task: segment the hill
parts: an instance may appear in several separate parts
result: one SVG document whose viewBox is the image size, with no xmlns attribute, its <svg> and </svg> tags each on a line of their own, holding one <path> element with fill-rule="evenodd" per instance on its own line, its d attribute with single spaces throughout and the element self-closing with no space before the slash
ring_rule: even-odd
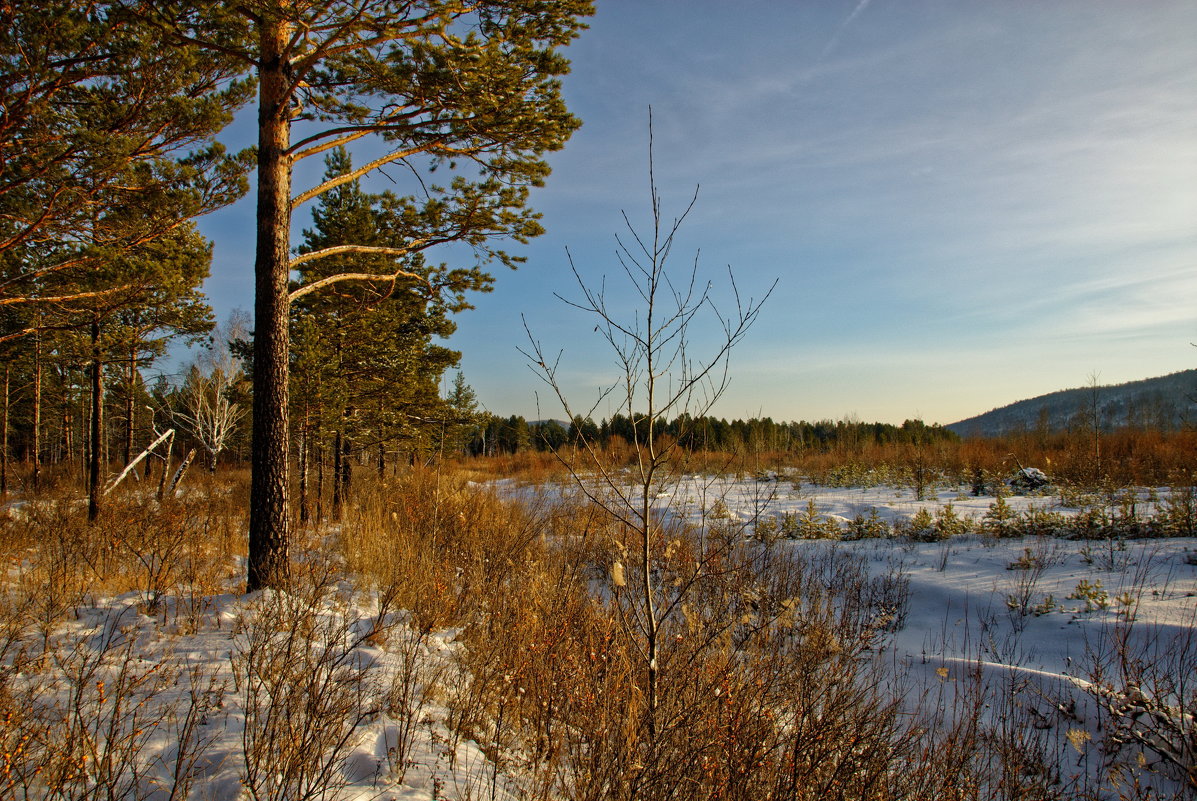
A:
<svg viewBox="0 0 1197 801">
<path fill-rule="evenodd" d="M 1106 430 L 1132 425 L 1170 429 L 1197 422 L 1197 368 L 1159 377 L 1113 385 L 1067 389 L 1016 402 L 946 426 L 950 430 L 962 436 L 997 436 L 1018 430 L 1044 428 L 1054 431 L 1066 429 L 1072 426 L 1091 426 L 1095 400 L 1100 427 Z"/>
</svg>

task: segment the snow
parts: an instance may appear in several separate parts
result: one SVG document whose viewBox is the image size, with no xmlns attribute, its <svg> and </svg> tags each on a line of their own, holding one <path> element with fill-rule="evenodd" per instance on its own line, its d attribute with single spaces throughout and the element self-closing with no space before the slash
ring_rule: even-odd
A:
<svg viewBox="0 0 1197 801">
<path fill-rule="evenodd" d="M 405 729 L 402 706 L 378 704 L 351 726 L 332 771 L 342 788 L 335 798 L 419 801 L 488 795 L 494 779 L 499 799 L 509 795 L 477 743 L 457 739 L 449 729 L 444 688 L 461 681 L 453 665 L 457 631 L 416 633 L 401 611 L 379 610 L 378 599 L 341 581 L 315 599 L 289 598 L 280 593 L 228 594 L 192 599 L 169 597 L 152 610 L 139 593 L 92 599 L 46 636 L 61 657 L 40 669 L 26 668 L 13 683 L 37 715 L 63 714 L 79 698 L 108 714 L 122 661 L 137 679 L 130 696 L 145 703 L 136 714 L 144 727 L 135 761 L 149 798 L 168 799 L 177 762 L 194 758 L 200 777 L 185 797 L 207 801 L 245 798 L 248 703 L 247 668 L 258 614 L 309 607 L 312 634 L 302 647 L 336 651 L 350 669 L 327 677 L 334 687 L 356 675 L 362 690 L 385 700 L 404 687 L 415 715 Z M 975 676 L 1008 688 L 1014 679 L 1027 682 L 1016 702 L 1034 705 L 1062 747 L 1099 736 L 1089 659 L 1115 632 L 1129 632 L 1129 650 L 1158 657 L 1176 635 L 1191 636 L 1197 623 L 1197 539 L 1074 541 L 1051 538 L 999 539 L 972 533 L 929 544 L 897 538 L 844 541 L 781 539 L 759 547 L 842 550 L 860 557 L 875 575 L 895 571 L 910 589 L 905 619 L 881 654 L 912 698 L 938 693 L 947 709 L 954 701 L 944 687 L 963 686 Z M 765 479 L 689 476 L 655 493 L 660 512 L 700 524 L 718 501 L 723 515 L 747 523 L 816 511 L 839 524 L 870 511 L 891 524 L 950 504 L 959 516 L 980 519 L 996 499 L 970 496 L 960 488 L 937 489 L 922 501 L 906 487 L 830 488 L 788 482 L 773 474 Z M 1005 500 L 1017 512 L 1033 507 L 1074 514 L 1050 496 L 1011 496 Z M 179 747 L 189 708 L 195 712 L 191 754 Z M 303 720 L 311 735 L 329 733 L 337 720 Z M 515 496 L 538 491 L 506 481 L 497 486 Z M 1131 689 L 1110 684 L 1109 693 L 1133 700 Z M 269 762 L 261 765 L 266 785 L 277 779 Z M 406 731 L 411 740 L 400 765 L 395 763 Z M 369 637 L 379 620 L 387 627 L 386 637 Z M 101 730 L 100 714 L 80 729 Z"/>
</svg>

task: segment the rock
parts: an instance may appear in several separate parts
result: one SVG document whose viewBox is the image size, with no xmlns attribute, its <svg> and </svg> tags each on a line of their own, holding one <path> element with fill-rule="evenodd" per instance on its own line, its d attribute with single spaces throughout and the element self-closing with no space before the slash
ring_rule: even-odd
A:
<svg viewBox="0 0 1197 801">
<path fill-rule="evenodd" d="M 1041 489 L 1050 485 L 1050 480 L 1046 474 L 1038 468 L 1031 467 L 1020 469 L 1008 483 L 1011 488 L 1022 491 L 1032 491 Z"/>
</svg>

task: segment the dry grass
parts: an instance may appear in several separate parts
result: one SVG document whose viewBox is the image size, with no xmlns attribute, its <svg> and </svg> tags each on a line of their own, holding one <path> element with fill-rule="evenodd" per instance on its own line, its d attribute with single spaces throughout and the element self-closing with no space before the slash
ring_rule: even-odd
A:
<svg viewBox="0 0 1197 801">
<path fill-rule="evenodd" d="M 442 689 L 454 735 L 479 742 L 491 762 L 471 787 L 475 797 L 494 797 L 515 787 L 522 798 L 610 799 L 787 798 L 976 798 L 981 781 L 970 774 L 978 739 L 953 745 L 887 690 L 871 654 L 903 606 L 902 584 L 893 577 L 871 578 L 859 562 L 832 554 L 813 561 L 777 556 L 765 563 L 753 549 L 728 546 L 700 557 L 698 540 L 679 529 L 654 565 L 666 590 L 659 707 L 649 713 L 635 597 L 622 591 L 612 577 L 626 531 L 588 506 L 566 502 L 538 508 L 509 503 L 442 473 L 413 473 L 362 498 L 341 540 L 346 564 L 379 586 L 396 587 L 422 627 L 463 626 L 457 681 Z M 624 581 L 636 582 L 632 566 Z"/>
<path fill-rule="evenodd" d="M 976 685 L 954 697 L 950 711 L 904 697 L 874 656 L 890 627 L 903 625 L 904 584 L 897 575 L 872 577 L 861 563 L 833 552 L 811 560 L 678 529 L 666 533 L 652 558 L 663 624 L 658 709 L 648 710 L 640 600 L 624 588 L 638 585 L 636 566 L 625 562 L 631 534 L 592 505 L 566 500 L 519 505 L 464 482 L 462 475 L 428 470 L 379 487 L 359 499 L 356 517 L 341 536 L 347 565 L 378 585 L 397 587 L 423 628 L 461 628 L 454 675 L 445 678 L 437 696 L 448 708 L 452 736 L 476 741 L 489 757 L 465 789 L 473 798 L 598 799 L 1027 799 L 1162 798 L 1130 770 L 1103 790 L 1057 763 L 1062 734 L 1038 729 L 1022 695 Z M 1152 733 L 1125 728 L 1125 736 L 1145 741 Z"/>
<path fill-rule="evenodd" d="M 401 781 L 429 702 L 445 707 L 450 744 L 473 739 L 488 757 L 485 764 L 457 767 L 471 798 L 606 799 L 1094 799 L 1098 789 L 1063 776 L 1050 743 L 1014 698 L 974 685 L 944 707 L 904 697 L 877 656 L 889 630 L 902 625 L 906 589 L 899 574 L 872 576 L 860 560 L 829 549 L 814 557 L 675 526 L 664 532 L 646 567 L 626 558 L 635 535 L 592 504 L 541 494 L 519 504 L 469 482 L 476 473 L 441 469 L 415 469 L 397 478 L 358 480 L 339 529 L 297 531 L 293 588 L 260 596 L 236 629 L 231 660 L 235 685 L 167 658 L 158 668 L 130 658 L 137 633 L 112 621 L 104 642 L 74 648 L 62 631 L 76 608 L 94 596 L 136 592 L 141 610 L 182 632 L 201 615 L 206 597 L 237 585 L 233 559 L 244 550 L 244 484 L 200 476 L 181 498 L 159 505 L 132 491 L 113 498 L 100 522 L 88 526 L 76 496 L 48 494 L 19 508 L 0 527 L 0 555 L 11 570 L 0 597 L 0 796 L 29 798 L 142 797 L 140 783 L 152 766 L 144 752 L 147 738 L 169 731 L 178 743 L 167 771 L 175 779 L 158 797 L 185 798 L 195 784 L 211 737 L 195 724 L 226 695 L 235 695 L 246 716 L 241 779 L 251 798 L 335 798 L 355 728 L 366 720 L 387 719 L 386 781 Z M 1104 794 L 1110 798 L 1158 798 L 1135 782 L 1154 770 L 1192 781 L 1192 718 L 1129 702 L 1128 683 L 1191 709 L 1192 631 L 1187 639 L 1135 650 L 1129 637 L 1094 645 L 1094 700 L 1109 722 L 1103 748 L 1126 781 Z M 649 709 L 644 651 L 644 598 L 631 591 L 644 568 L 653 572 L 661 636 L 657 708 Z M 452 665 L 429 657 L 429 636 L 448 629 L 458 631 Z M 366 645 L 399 656 L 385 673 L 370 673 L 361 661 Z M 374 622 L 363 626 L 348 607 L 365 596 L 373 600 Z M 545 461 L 528 462 L 516 476 L 560 477 Z M 170 704 L 154 701 L 177 681 L 192 689 Z M 990 719 L 986 706 L 1007 711 Z"/>
<path fill-rule="evenodd" d="M 796 473 L 820 481 L 851 466 L 860 475 L 872 471 L 883 476 L 922 471 L 957 484 L 968 484 L 980 473 L 986 480 L 1010 476 L 1020 465 L 1040 467 L 1058 481 L 1088 488 L 1195 484 L 1192 453 L 1197 452 L 1197 430 L 1162 431 L 1153 429 L 1124 428 L 1100 434 L 1096 449 L 1092 432 L 1027 432 L 992 438 L 973 438 L 916 445 L 906 443 L 837 445 L 825 450 L 784 451 L 752 450 L 735 453 L 678 450 L 678 466 L 688 472 L 719 473 L 751 473 L 769 470 Z M 560 463 L 583 464 L 569 448 L 562 448 L 560 461 L 549 453 L 526 451 L 511 455 L 459 460 L 453 464 L 479 478 L 511 477 L 534 483 L 565 478 Z M 637 463 L 636 449 L 617 437 L 602 449 L 603 462 L 615 466 L 631 466 Z"/>
</svg>

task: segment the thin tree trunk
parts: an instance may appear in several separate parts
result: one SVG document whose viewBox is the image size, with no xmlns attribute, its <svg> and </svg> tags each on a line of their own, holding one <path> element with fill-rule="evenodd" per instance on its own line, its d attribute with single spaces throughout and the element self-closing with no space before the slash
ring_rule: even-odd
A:
<svg viewBox="0 0 1197 801">
<path fill-rule="evenodd" d="M 386 465 L 386 451 L 384 442 L 380 441 L 378 444 L 377 461 L 377 473 L 380 480 L 384 478 Z"/>
<path fill-rule="evenodd" d="M 341 467 L 342 473 L 340 482 L 342 493 L 342 502 L 347 504 L 352 474 L 351 450 L 349 437 L 345 437 L 342 443 L 343 451 L 341 461 Z"/>
<path fill-rule="evenodd" d="M 32 430 L 32 484 L 35 491 L 40 488 L 41 472 L 41 443 L 40 439 L 41 421 L 42 386 L 41 338 L 39 333 L 34 335 L 34 394 Z"/>
<path fill-rule="evenodd" d="M 9 435 L 10 391 L 10 364 L 6 362 L 4 376 L 4 389 L 3 418 L 0 424 L 0 447 L 2 451 L 0 455 L 0 497 L 6 498 L 8 494 Z"/>
<path fill-rule="evenodd" d="M 166 452 L 163 458 L 162 472 L 159 481 L 157 492 L 157 499 L 160 503 L 164 499 L 166 490 L 166 483 L 169 477 L 173 450 L 174 438 L 173 436 L 166 442 Z"/>
<path fill-rule="evenodd" d="M 143 478 L 149 481 L 152 477 L 152 464 L 153 460 L 149 458 L 144 460 Z M 156 432 L 156 428 L 151 420 L 152 430 Z"/>
<path fill-rule="evenodd" d="M 324 507 L 323 502 L 324 494 L 324 460 L 321 435 L 321 432 L 318 427 L 314 438 L 315 442 L 315 456 L 317 468 L 317 482 L 315 495 L 316 499 L 316 521 L 318 525 L 322 523 L 324 519 Z"/>
<path fill-rule="evenodd" d="M 81 483 L 86 485 L 90 463 L 89 458 L 93 447 L 91 438 L 92 404 L 91 373 L 90 368 L 84 368 L 81 372 L 81 390 L 79 394 L 77 411 L 73 417 L 79 419 L 79 428 L 76 433 L 80 435 L 76 438 L 81 468 Z"/>
<path fill-rule="evenodd" d="M 247 590 L 283 586 L 289 578 L 288 461 L 288 401 L 289 301 L 288 297 L 291 169 L 288 155 L 290 128 L 290 64 L 283 54 L 289 38 L 289 25 L 269 14 L 259 21 L 259 138 L 257 168 L 257 232 L 255 274 L 255 319 L 253 391 L 252 465 Z"/>
<path fill-rule="evenodd" d="M 98 316 L 93 315 L 91 330 L 92 353 L 90 443 L 88 465 L 88 521 L 95 521 L 100 514 L 101 476 L 103 445 L 103 366 L 99 346 L 100 329 Z"/>
<path fill-rule="evenodd" d="M 300 521 L 306 523 L 310 516 L 308 505 L 308 452 L 309 448 L 308 437 L 308 417 L 307 408 L 305 403 L 304 414 L 304 422 L 300 433 L 298 459 L 299 507 L 299 513 Z"/>
<path fill-rule="evenodd" d="M 61 421 L 60 420 L 61 429 L 59 461 L 64 460 L 69 462 L 73 457 L 72 429 L 73 423 L 71 412 L 70 390 L 68 382 L 69 371 L 63 369 L 62 374 Z"/>
<path fill-rule="evenodd" d="M 343 453 L 342 446 L 343 432 L 339 430 L 335 433 L 333 447 L 333 464 L 332 468 L 333 478 L 332 507 L 332 519 L 340 522 L 344 488 L 342 484 L 342 463 Z"/>
<path fill-rule="evenodd" d="M 173 440 L 174 433 L 174 429 L 170 429 L 158 437 L 154 442 L 138 455 L 136 459 L 130 461 L 118 477 L 108 484 L 104 491 L 105 494 L 111 491 L 122 482 L 127 475 L 132 474 L 136 476 L 135 470 L 137 463 L 143 460 L 149 461 L 147 458 L 153 451 L 157 447 L 166 440 Z"/>
<path fill-rule="evenodd" d="M 111 434 L 109 422 L 107 418 L 107 411 L 106 398 L 102 396 L 101 401 L 102 406 L 100 438 L 101 446 L 101 459 L 102 473 L 104 468 L 111 463 Z M 107 382 L 102 378 L 103 385 L 101 390 L 107 393 Z"/>
<path fill-rule="evenodd" d="M 179 467 L 174 474 L 166 490 L 165 499 L 170 500 L 174 499 L 176 488 L 192 462 L 197 452 L 196 448 L 192 448 L 187 453 Z"/>
<path fill-rule="evenodd" d="M 130 347 L 125 404 L 125 426 L 122 464 L 127 465 L 133 457 L 135 426 L 135 405 L 134 401 L 135 383 L 137 374 L 136 363 L 136 346 Z"/>
</svg>

